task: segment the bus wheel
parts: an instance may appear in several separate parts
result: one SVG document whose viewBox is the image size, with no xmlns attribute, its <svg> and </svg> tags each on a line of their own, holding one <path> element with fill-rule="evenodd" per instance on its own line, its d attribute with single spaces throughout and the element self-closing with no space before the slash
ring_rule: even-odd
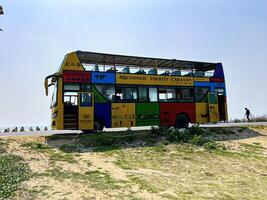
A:
<svg viewBox="0 0 267 200">
<path fill-rule="evenodd" d="M 189 124 L 189 120 L 187 116 L 188 115 L 183 114 L 179 114 L 176 118 L 176 120 L 175 127 L 178 128 L 188 128 Z"/>
<path fill-rule="evenodd" d="M 97 131 L 102 131 L 104 127 L 103 123 L 101 121 L 97 120 L 94 122 L 94 130 Z"/>
</svg>

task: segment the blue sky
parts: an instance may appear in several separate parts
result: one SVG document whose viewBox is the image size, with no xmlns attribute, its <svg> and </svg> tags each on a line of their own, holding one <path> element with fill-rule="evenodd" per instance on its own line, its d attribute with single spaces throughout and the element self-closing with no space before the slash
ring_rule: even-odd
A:
<svg viewBox="0 0 267 200">
<path fill-rule="evenodd" d="M 229 118 L 239 118 L 244 116 L 244 107 L 249 107 L 253 115 L 260 115 L 267 114 L 267 91 L 266 87 L 267 77 L 267 68 L 266 64 L 267 54 L 267 11 L 267 1 L 263 0 L 171 0 L 40 0 L 15 0 L 9 1 L 0 1 L 4 9 L 5 14 L 0 17 L 0 26 L 4 31 L 0 33 L 0 89 L 1 93 L 0 104 L 0 126 L 31 125 L 46 125 L 50 123 L 50 99 L 45 96 L 43 85 L 43 80 L 45 76 L 55 72 L 67 51 L 82 50 L 133 55 L 217 62 L 223 62 L 226 77 L 229 112 Z"/>
</svg>

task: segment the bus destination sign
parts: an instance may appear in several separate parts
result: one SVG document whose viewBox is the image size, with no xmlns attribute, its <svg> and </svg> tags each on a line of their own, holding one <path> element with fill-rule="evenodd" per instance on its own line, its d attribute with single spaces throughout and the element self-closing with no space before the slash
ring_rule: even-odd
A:
<svg viewBox="0 0 267 200">
<path fill-rule="evenodd" d="M 169 76 L 165 76 L 149 75 L 129 74 L 116 74 L 116 83 L 119 84 L 131 84 L 150 85 L 163 85 L 186 86 L 193 86 L 194 80 L 193 82 L 193 77 L 185 77 Z"/>
</svg>

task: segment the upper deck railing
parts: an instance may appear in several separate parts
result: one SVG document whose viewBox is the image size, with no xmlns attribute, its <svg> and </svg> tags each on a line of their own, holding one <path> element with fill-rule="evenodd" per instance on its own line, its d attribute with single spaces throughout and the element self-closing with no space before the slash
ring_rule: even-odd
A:
<svg viewBox="0 0 267 200">
<path fill-rule="evenodd" d="M 213 76 L 215 68 L 217 63 L 202 62 L 194 61 L 188 61 L 172 59 L 151 58 L 145 57 L 130 56 L 100 53 L 91 52 L 77 51 L 77 55 L 80 61 L 87 70 L 94 71 L 112 72 L 123 73 L 144 74 L 172 76 L 190 76 L 205 77 L 209 77 Z"/>
</svg>

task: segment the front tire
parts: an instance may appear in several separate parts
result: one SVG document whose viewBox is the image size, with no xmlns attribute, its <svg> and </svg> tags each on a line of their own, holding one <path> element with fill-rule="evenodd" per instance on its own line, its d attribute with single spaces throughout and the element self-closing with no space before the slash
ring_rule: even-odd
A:
<svg viewBox="0 0 267 200">
<path fill-rule="evenodd" d="M 94 130 L 97 131 L 103 131 L 104 125 L 102 121 L 96 120 L 94 123 Z"/>
<path fill-rule="evenodd" d="M 176 120 L 175 127 L 178 128 L 188 128 L 189 124 L 189 119 L 187 115 L 183 114 L 179 114 L 176 118 Z"/>
</svg>

